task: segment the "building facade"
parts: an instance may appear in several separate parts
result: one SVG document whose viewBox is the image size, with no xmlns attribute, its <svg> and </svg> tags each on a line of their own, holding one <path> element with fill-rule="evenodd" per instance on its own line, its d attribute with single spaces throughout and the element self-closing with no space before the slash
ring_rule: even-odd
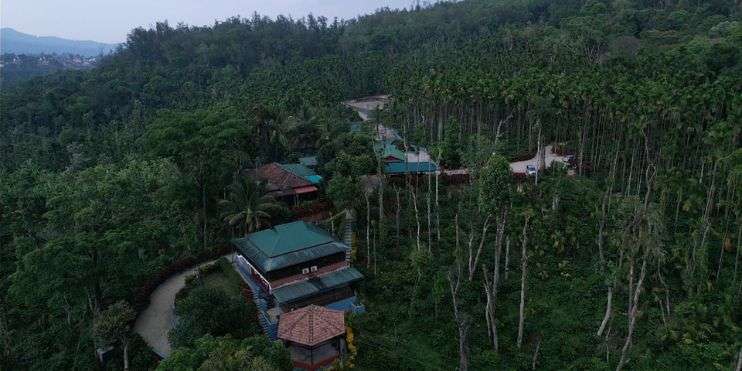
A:
<svg viewBox="0 0 742 371">
<path fill-rule="evenodd" d="M 355 292 L 355 284 L 363 278 L 362 274 L 350 265 L 350 247 L 334 238 L 330 233 L 312 224 L 302 221 L 297 221 L 266 229 L 232 241 L 237 250 L 236 265 L 241 274 L 250 287 L 266 327 L 276 327 L 279 315 L 313 304 L 348 312 L 363 312 L 363 306 L 359 304 Z M 268 333 L 275 333 L 274 329 Z"/>
</svg>

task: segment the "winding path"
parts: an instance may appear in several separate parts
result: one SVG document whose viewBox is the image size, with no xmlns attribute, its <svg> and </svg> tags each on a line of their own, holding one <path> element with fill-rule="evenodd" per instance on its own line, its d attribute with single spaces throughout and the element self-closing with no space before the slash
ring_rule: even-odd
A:
<svg viewBox="0 0 742 371">
<path fill-rule="evenodd" d="M 187 278 L 195 274 L 200 267 L 214 262 L 223 257 L 233 260 L 234 254 L 228 254 L 221 257 L 201 264 L 197 266 L 179 273 L 169 278 L 157 287 L 152 293 L 150 297 L 150 302 L 146 309 L 138 316 L 134 326 L 134 331 L 140 335 L 156 354 L 163 358 L 167 358 L 170 354 L 172 349 L 168 339 L 168 333 L 175 326 L 176 318 L 174 310 L 174 305 L 176 294 L 185 286 L 185 282 Z"/>
</svg>

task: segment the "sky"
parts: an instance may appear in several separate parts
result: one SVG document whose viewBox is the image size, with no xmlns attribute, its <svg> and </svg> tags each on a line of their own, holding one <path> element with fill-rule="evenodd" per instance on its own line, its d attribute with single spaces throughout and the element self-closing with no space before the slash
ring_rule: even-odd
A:
<svg viewBox="0 0 742 371">
<path fill-rule="evenodd" d="M 215 20 L 221 20 L 237 15 L 249 18 L 254 12 L 271 17 L 281 14 L 299 18 L 311 13 L 317 16 L 323 15 L 331 20 L 335 17 L 345 19 L 372 12 L 380 7 L 403 8 L 414 4 L 416 0 L 0 0 L 0 26 L 13 28 L 20 32 L 41 36 L 55 36 L 78 40 L 90 40 L 111 43 L 124 42 L 129 31 L 134 28 L 154 26 L 155 22 L 167 20 L 172 26 L 182 22 L 191 25 L 212 25 Z"/>
</svg>

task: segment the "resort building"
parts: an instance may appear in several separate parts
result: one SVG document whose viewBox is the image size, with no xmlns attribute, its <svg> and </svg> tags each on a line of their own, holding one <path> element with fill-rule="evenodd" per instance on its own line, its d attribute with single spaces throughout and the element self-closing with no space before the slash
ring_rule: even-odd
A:
<svg viewBox="0 0 742 371">
<path fill-rule="evenodd" d="M 350 265 L 350 247 L 334 238 L 330 233 L 312 224 L 302 221 L 297 221 L 257 232 L 232 241 L 237 251 L 236 264 L 241 274 L 250 287 L 262 317 L 261 322 L 269 334 L 274 333 L 278 318 L 281 314 L 313 304 L 343 311 L 363 312 L 364 308 L 358 304 L 353 285 L 363 278 L 362 274 Z"/>
</svg>

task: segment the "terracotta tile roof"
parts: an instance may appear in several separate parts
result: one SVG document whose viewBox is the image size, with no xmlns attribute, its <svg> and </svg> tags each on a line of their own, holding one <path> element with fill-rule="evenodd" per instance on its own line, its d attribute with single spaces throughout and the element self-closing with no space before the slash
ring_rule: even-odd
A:
<svg viewBox="0 0 742 371">
<path fill-rule="evenodd" d="M 279 192 L 283 194 L 293 194 L 293 189 L 312 186 L 311 182 L 285 169 L 277 163 L 270 163 L 259 168 L 253 173 L 256 178 L 266 183 L 267 190 L 271 192 Z"/>
<path fill-rule="evenodd" d="M 300 309 L 282 314 L 279 319 L 278 334 L 278 338 L 284 340 L 308 346 L 314 346 L 345 333 L 344 312 L 315 305 L 311 305 Z"/>
</svg>

